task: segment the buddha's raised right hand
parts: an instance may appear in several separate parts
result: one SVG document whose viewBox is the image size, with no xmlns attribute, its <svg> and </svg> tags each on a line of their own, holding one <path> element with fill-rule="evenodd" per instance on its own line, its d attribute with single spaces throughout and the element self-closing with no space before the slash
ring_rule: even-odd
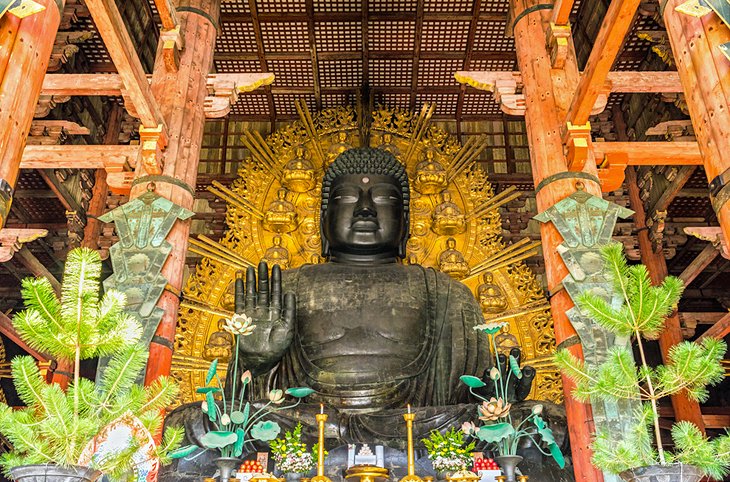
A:
<svg viewBox="0 0 730 482">
<path fill-rule="evenodd" d="M 294 331 L 294 322 L 296 314 L 296 299 L 293 293 L 282 294 L 281 270 L 278 265 L 274 265 L 269 279 L 267 263 L 262 261 L 258 266 L 258 281 L 255 268 L 249 267 L 246 273 L 245 288 L 242 278 L 237 278 L 235 288 L 235 311 L 239 314 L 244 314 L 252 318 L 255 328 L 251 334 L 239 339 L 239 368 L 250 370 L 254 377 L 270 370 L 282 357 L 292 342 Z"/>
</svg>

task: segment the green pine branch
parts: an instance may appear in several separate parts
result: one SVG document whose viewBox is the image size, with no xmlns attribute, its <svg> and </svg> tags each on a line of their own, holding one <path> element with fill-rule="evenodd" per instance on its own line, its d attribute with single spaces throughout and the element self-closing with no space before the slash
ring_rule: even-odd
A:
<svg viewBox="0 0 730 482">
<path fill-rule="evenodd" d="M 147 355 L 145 347 L 136 344 L 143 330 L 135 317 L 124 312 L 125 296 L 121 293 L 111 290 L 99 298 L 101 261 L 97 252 L 86 249 L 76 249 L 69 253 L 65 267 L 60 300 L 46 279 L 25 279 L 22 284 L 22 294 L 27 308 L 14 316 L 13 323 L 21 338 L 30 346 L 54 357 L 74 361 L 73 381 L 65 394 L 56 384 L 47 385 L 32 357 L 16 357 L 11 364 L 13 380 L 19 395 L 28 408 L 16 411 L 0 403 L 0 430 L 13 446 L 13 452 L 0 456 L 0 464 L 5 471 L 19 465 L 52 463 L 64 466 L 76 464 L 84 448 L 106 425 L 129 411 L 137 416 L 153 435 L 159 433 L 162 425 L 162 409 L 177 396 L 177 387 L 171 379 L 163 378 L 146 387 L 137 386 L 134 381 L 146 365 Z M 137 447 L 132 445 L 120 453 L 100 461 L 97 468 L 113 478 L 120 477 L 131 467 L 131 457 Z M 111 360 L 98 384 L 80 377 L 80 360 L 97 356 L 111 356 Z M 172 433 L 167 436 L 167 446 L 174 446 L 180 439 L 180 433 Z"/>
<path fill-rule="evenodd" d="M 641 411 L 634 414 L 635 425 L 630 435 L 618 441 L 607 432 L 598 432 L 593 444 L 594 464 L 604 470 L 615 473 L 634 467 L 677 461 L 691 463 L 712 476 L 723 474 L 730 465 L 730 440 L 722 437 L 708 442 L 692 424 L 678 424 L 673 431 L 677 452 L 673 454 L 665 454 L 662 444 L 657 403 L 659 399 L 685 390 L 689 398 L 703 402 L 708 396 L 707 386 L 717 384 L 725 376 L 720 362 L 728 346 L 722 341 L 710 338 L 698 343 L 683 342 L 674 346 L 669 352 L 665 365 L 653 368 L 647 362 L 643 339 L 656 339 L 664 329 L 666 319 L 676 308 L 683 291 L 683 282 L 678 278 L 669 276 L 659 285 L 653 285 L 646 267 L 642 265 L 629 266 L 623 253 L 622 245 L 615 243 L 602 248 L 605 269 L 616 292 L 624 301 L 617 308 L 592 293 L 585 293 L 577 297 L 576 304 L 580 310 L 609 332 L 624 337 L 634 337 L 639 355 L 638 368 L 630 349 L 617 347 L 610 349 L 605 361 L 597 365 L 586 364 L 566 350 L 561 350 L 554 356 L 558 367 L 577 384 L 572 394 L 578 401 L 627 399 L 646 401 Z M 652 435 L 655 441 L 652 447 Z"/>
</svg>

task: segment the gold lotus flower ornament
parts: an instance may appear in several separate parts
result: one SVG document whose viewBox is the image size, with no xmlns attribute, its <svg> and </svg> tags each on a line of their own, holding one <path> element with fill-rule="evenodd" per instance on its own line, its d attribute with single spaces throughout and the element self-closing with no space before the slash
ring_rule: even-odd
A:
<svg viewBox="0 0 730 482">
<path fill-rule="evenodd" d="M 244 314 L 234 314 L 230 319 L 226 319 L 223 326 L 224 330 L 234 335 L 248 336 L 252 333 L 256 325 L 252 325 L 252 318 Z"/>
<path fill-rule="evenodd" d="M 489 402 L 485 401 L 480 405 L 478 410 L 480 415 L 479 419 L 483 421 L 495 421 L 508 415 L 512 404 L 507 403 L 506 404 L 502 398 L 496 399 L 492 397 Z"/>
</svg>

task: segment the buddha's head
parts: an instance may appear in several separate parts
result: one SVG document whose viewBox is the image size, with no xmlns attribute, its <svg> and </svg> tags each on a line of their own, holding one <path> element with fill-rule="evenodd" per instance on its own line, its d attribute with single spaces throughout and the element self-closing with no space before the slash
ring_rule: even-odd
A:
<svg viewBox="0 0 730 482">
<path fill-rule="evenodd" d="M 409 231 L 409 200 L 410 194 L 407 174 L 403 165 L 389 152 L 370 148 L 354 148 L 341 153 L 328 168 L 323 179 L 320 224 L 323 256 L 328 257 L 335 261 L 360 259 L 367 261 L 404 258 Z"/>
</svg>

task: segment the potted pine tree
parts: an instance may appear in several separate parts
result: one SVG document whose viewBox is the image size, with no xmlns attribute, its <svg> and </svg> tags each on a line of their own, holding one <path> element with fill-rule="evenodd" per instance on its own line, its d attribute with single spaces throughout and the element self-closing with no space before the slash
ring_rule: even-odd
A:
<svg viewBox="0 0 730 482">
<path fill-rule="evenodd" d="M 655 480 L 678 482 L 698 481 L 704 474 L 721 481 L 730 468 L 730 434 L 709 441 L 693 423 L 682 421 L 674 424 L 671 433 L 674 444 L 674 452 L 665 451 L 659 424 L 658 400 L 684 390 L 690 399 L 702 402 L 708 398 L 707 386 L 723 380 L 724 371 L 720 363 L 727 348 L 723 341 L 707 338 L 698 343 L 684 341 L 671 348 L 665 364 L 653 368 L 647 361 L 645 341 L 658 338 L 664 328 L 666 318 L 675 310 L 683 290 L 682 280 L 669 275 L 660 286 L 652 286 L 647 269 L 644 265 L 628 266 L 620 244 L 611 244 L 602 249 L 602 255 L 616 292 L 621 300 L 620 306 L 612 306 L 602 298 L 589 292 L 583 294 L 575 301 L 580 310 L 604 328 L 618 336 L 634 338 L 639 354 L 638 367 L 630 349 L 619 345 L 611 349 L 601 365 L 587 365 L 566 350 L 557 351 L 556 362 L 566 375 L 577 383 L 572 395 L 579 401 L 600 400 L 634 400 L 642 406 L 633 416 L 633 429 L 630 436 L 618 441 L 606 431 L 599 431 L 592 444 L 593 464 L 601 470 L 620 475 L 624 480 L 637 482 Z"/>
<path fill-rule="evenodd" d="M 162 428 L 162 410 L 176 397 L 178 387 L 168 378 L 161 378 L 148 387 L 136 386 L 135 379 L 145 366 L 147 357 L 145 347 L 136 344 L 141 334 L 141 326 L 135 318 L 123 311 L 126 299 L 123 293 L 109 289 L 100 299 L 101 261 L 97 252 L 83 248 L 70 251 L 66 262 L 60 300 L 46 278 L 27 278 L 22 281 L 22 294 L 26 309 L 13 317 L 13 325 L 23 341 L 31 347 L 55 358 L 70 361 L 73 367 L 73 380 L 65 393 L 57 384 L 46 384 L 33 358 L 26 356 L 15 357 L 12 361 L 12 376 L 17 392 L 26 407 L 19 411 L 0 403 L 0 432 L 13 444 L 13 451 L 0 455 L 0 465 L 9 478 L 25 482 L 52 480 L 93 481 L 103 473 L 116 478 L 146 463 L 147 470 L 156 466 L 159 457 L 165 460 L 182 439 L 182 429 L 167 429 L 161 443 L 147 460 L 140 460 L 141 445 Z M 111 355 L 111 361 L 97 384 L 80 376 L 80 360 Z M 100 438 L 128 420 L 132 420 L 128 433 L 134 433 L 122 447 L 113 447 L 113 441 Z"/>
</svg>

